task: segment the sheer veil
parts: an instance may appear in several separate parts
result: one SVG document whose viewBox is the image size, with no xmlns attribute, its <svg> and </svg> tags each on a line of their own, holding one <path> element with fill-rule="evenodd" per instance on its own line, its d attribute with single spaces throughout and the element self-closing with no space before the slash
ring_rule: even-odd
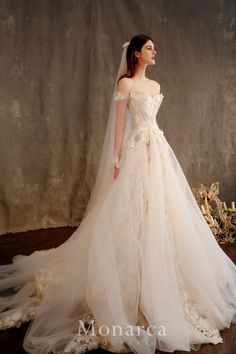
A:
<svg viewBox="0 0 236 354">
<path fill-rule="evenodd" d="M 96 205 L 100 205 L 106 196 L 114 180 L 113 177 L 114 169 L 113 171 L 114 151 L 115 123 L 116 119 L 116 102 L 112 99 L 111 103 L 106 131 L 103 145 L 96 178 L 94 186 L 91 193 L 90 198 L 85 211 L 84 217 L 88 215 L 88 214 Z M 115 83 L 113 91 L 113 96 L 117 86 L 117 82 L 119 78 L 122 74 L 126 73 L 127 67 L 126 55 L 129 42 L 127 42 L 122 45 L 123 50 L 119 67 L 116 77 Z M 120 165 L 122 166 L 122 152 L 124 148 L 126 141 L 128 135 L 131 129 L 132 123 L 131 117 L 129 112 L 127 109 L 126 114 L 125 125 L 122 145 Z"/>
</svg>

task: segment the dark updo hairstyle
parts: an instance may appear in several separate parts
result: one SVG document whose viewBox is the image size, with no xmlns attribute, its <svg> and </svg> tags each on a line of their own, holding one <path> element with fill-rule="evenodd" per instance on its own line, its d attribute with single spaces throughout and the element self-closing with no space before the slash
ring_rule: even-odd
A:
<svg viewBox="0 0 236 354">
<path fill-rule="evenodd" d="M 128 45 L 126 57 L 127 65 L 127 72 L 120 77 L 117 82 L 117 83 L 124 77 L 131 78 L 133 77 L 135 72 L 135 68 L 138 62 L 138 58 L 135 56 L 134 52 L 136 51 L 140 52 L 144 44 L 149 40 L 153 41 L 151 37 L 144 35 L 136 35 L 130 40 L 130 44 Z"/>
</svg>

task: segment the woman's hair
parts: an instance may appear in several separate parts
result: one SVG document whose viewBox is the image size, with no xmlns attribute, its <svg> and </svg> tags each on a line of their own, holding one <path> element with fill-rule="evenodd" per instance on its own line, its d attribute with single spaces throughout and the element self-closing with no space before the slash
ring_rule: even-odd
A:
<svg viewBox="0 0 236 354">
<path fill-rule="evenodd" d="M 124 77 L 131 78 L 133 77 L 135 72 L 135 68 L 138 62 L 138 58 L 135 56 L 134 52 L 136 51 L 140 52 L 144 44 L 149 40 L 153 41 L 151 37 L 144 35 L 136 35 L 131 39 L 127 49 L 126 59 L 127 63 L 127 72 L 120 77 L 117 82 L 117 83 Z"/>
</svg>

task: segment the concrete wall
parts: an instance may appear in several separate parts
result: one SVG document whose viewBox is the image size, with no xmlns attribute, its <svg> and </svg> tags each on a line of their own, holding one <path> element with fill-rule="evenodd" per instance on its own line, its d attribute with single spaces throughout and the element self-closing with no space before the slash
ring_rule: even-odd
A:
<svg viewBox="0 0 236 354">
<path fill-rule="evenodd" d="M 53 0 L 0 0 L 0 171 L 0 233 L 68 225 L 78 225 L 86 206 L 94 182 L 105 131 L 114 80 L 120 59 L 122 44 L 138 33 L 145 33 L 153 37 L 158 53 L 156 66 L 148 68 L 147 75 L 160 83 L 164 98 L 157 120 L 182 167 L 191 187 L 201 183 L 208 185 L 219 180 L 221 197 L 228 202 L 236 198 L 235 178 L 236 124 L 236 78 L 235 1 L 209 0 Z"/>
</svg>

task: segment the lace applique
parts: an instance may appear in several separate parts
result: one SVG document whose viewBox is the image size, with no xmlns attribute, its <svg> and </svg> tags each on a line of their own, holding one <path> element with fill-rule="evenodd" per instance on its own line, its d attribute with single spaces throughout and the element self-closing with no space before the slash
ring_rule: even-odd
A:
<svg viewBox="0 0 236 354">
<path fill-rule="evenodd" d="M 216 344 L 224 342 L 223 341 L 222 337 L 221 337 L 218 329 L 213 327 L 208 319 L 209 314 L 208 313 L 208 312 L 204 313 L 200 313 L 196 308 L 193 301 L 190 301 L 188 296 L 186 292 L 184 294 L 185 301 L 184 310 L 185 308 L 185 313 L 187 317 L 195 327 L 198 330 L 204 335 L 210 339 L 213 344 Z"/>
<path fill-rule="evenodd" d="M 82 319 L 84 326 L 80 326 L 78 332 L 72 339 L 68 344 L 64 350 L 65 353 L 78 354 L 84 353 L 91 350 L 96 349 L 100 347 L 105 350 L 110 350 L 111 348 L 111 343 L 107 341 L 103 340 L 105 339 L 97 335 L 97 327 L 95 319 L 92 313 L 88 312 L 89 313 L 86 313 Z M 84 330 L 85 327 L 85 332 Z"/>
<path fill-rule="evenodd" d="M 7 330 L 5 329 L 14 328 L 12 327 L 18 328 L 24 323 L 29 321 L 33 319 L 35 315 L 35 307 L 31 306 L 33 307 L 28 307 L 24 309 L 16 311 L 10 315 L 7 316 L 1 319 L 0 320 L 0 329 Z"/>
<path fill-rule="evenodd" d="M 46 289 L 49 283 L 52 279 L 55 271 L 55 267 L 52 267 L 50 272 L 43 269 L 37 271 L 35 278 L 35 290 L 32 294 L 28 299 L 26 303 L 22 305 L 21 309 L 15 309 L 9 310 L 9 314 L 2 318 L 0 318 L 0 329 L 7 329 L 15 327 L 18 328 L 24 323 L 29 321 L 33 319 L 35 315 L 36 308 L 40 303 L 42 299 Z"/>
<path fill-rule="evenodd" d="M 184 289 L 184 287 L 180 273 L 179 273 L 177 265 L 175 264 L 177 274 L 178 286 L 183 302 L 185 316 L 186 320 L 205 336 L 210 339 L 210 342 L 214 344 L 222 343 L 223 341 L 222 337 L 221 337 L 218 329 L 213 327 L 210 322 L 209 317 L 209 312 L 202 313 L 197 307 L 194 301 L 190 301 L 188 294 Z M 177 250 L 175 244 L 173 236 L 172 231 L 169 226 L 170 242 L 173 254 L 177 254 Z M 170 225 L 170 223 L 167 224 Z"/>
<path fill-rule="evenodd" d="M 172 229 L 171 223 L 171 219 L 167 209 L 165 209 L 166 223 L 168 229 L 170 244 L 174 258 L 174 263 L 178 285 L 178 288 L 182 299 L 185 319 L 200 332 L 206 337 L 209 338 L 209 342 L 215 344 L 222 343 L 223 341 L 218 329 L 213 327 L 210 320 L 210 315 L 208 311 L 202 312 L 198 307 L 195 301 L 190 300 L 188 293 L 185 289 L 183 280 L 180 271 L 177 259 L 177 253 L 178 253 L 175 242 Z M 168 196 L 165 194 L 166 201 L 165 205 L 168 205 L 169 202 L 167 200 Z M 162 179 L 165 181 L 165 178 Z"/>
<path fill-rule="evenodd" d="M 164 133 L 161 129 L 157 128 L 156 129 L 152 128 L 154 129 L 142 129 L 134 130 L 130 135 L 128 138 L 127 143 L 127 148 L 128 150 L 132 150 L 136 145 L 139 141 L 143 141 L 147 146 L 148 153 L 150 153 L 150 137 L 151 135 L 156 137 L 157 138 L 161 139 L 164 138 Z"/>
<path fill-rule="evenodd" d="M 42 270 L 37 272 L 35 279 L 36 283 L 36 292 L 35 290 L 36 297 L 42 298 L 49 283 L 52 279 L 54 275 L 54 269 L 53 269 L 50 271 Z"/>
<path fill-rule="evenodd" d="M 148 131 L 142 131 L 140 132 L 135 132 L 131 133 L 127 141 L 127 150 L 129 151 L 133 150 L 134 147 L 135 149 L 136 144 L 142 141 L 147 145 L 150 138 L 150 132 Z"/>
<path fill-rule="evenodd" d="M 113 94 L 113 99 L 117 102 L 121 100 L 124 100 L 129 98 L 129 93 L 123 93 L 119 91 L 115 91 Z"/>
</svg>

